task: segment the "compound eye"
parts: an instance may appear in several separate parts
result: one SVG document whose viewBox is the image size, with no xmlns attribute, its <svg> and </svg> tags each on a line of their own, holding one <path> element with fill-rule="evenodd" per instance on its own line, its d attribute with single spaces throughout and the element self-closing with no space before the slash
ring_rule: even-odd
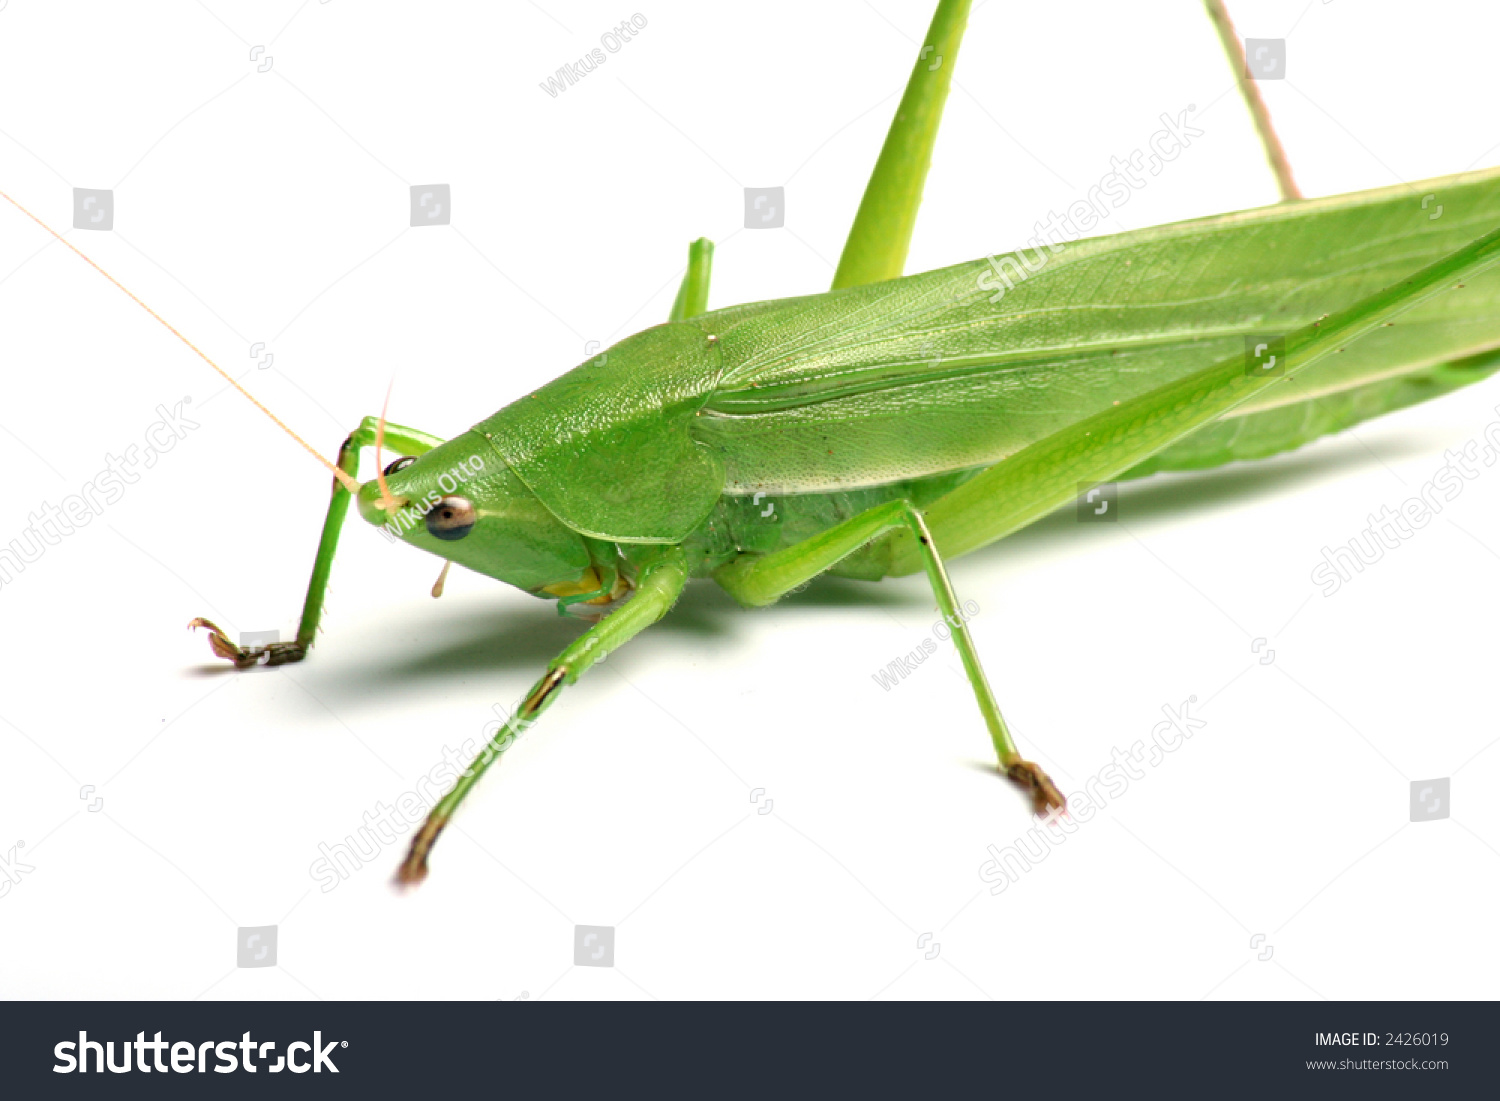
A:
<svg viewBox="0 0 1500 1101">
<path fill-rule="evenodd" d="M 404 456 L 396 459 L 386 466 L 383 472 L 384 476 L 388 477 L 402 470 L 416 462 L 416 457 L 410 456 Z"/>
<path fill-rule="evenodd" d="M 464 498 L 455 496 L 447 496 L 440 499 L 425 515 L 425 521 L 428 532 L 436 538 L 451 541 L 462 539 L 472 530 L 477 519 L 477 514 L 471 502 Z"/>
</svg>

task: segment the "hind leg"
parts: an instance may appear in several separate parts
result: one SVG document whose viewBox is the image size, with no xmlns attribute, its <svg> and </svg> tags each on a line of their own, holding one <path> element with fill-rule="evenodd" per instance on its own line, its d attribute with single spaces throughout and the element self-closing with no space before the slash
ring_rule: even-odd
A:
<svg viewBox="0 0 1500 1101">
<path fill-rule="evenodd" d="M 894 530 L 907 532 L 915 541 L 938 607 L 948 624 L 1004 774 L 1029 794 L 1037 814 L 1065 808 L 1065 799 L 1045 772 L 1023 757 L 1006 724 L 981 665 L 947 573 L 921 513 L 908 500 L 895 500 L 876 506 L 798 544 L 767 555 L 744 555 L 715 571 L 714 580 L 744 605 L 765 605 L 821 573 L 877 537 Z"/>
</svg>

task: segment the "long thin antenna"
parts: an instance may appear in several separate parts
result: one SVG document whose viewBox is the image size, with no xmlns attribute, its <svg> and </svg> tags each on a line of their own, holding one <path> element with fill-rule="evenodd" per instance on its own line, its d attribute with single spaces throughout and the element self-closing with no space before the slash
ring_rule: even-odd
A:
<svg viewBox="0 0 1500 1101">
<path fill-rule="evenodd" d="M 1251 114 L 1269 164 L 1275 176 L 1282 201 L 1298 200 L 1303 197 L 1293 178 L 1290 164 L 1272 123 L 1269 112 L 1255 81 L 1249 77 L 1246 59 L 1241 39 L 1237 35 L 1223 0 L 1203 0 L 1238 81 L 1243 98 Z"/>
<path fill-rule="evenodd" d="M 133 300 L 188 347 L 293 439 L 323 464 L 350 493 L 357 494 L 361 485 L 358 481 L 326 458 L 283 422 L 228 373 L 132 292 L 71 243 L 6 193 L 0 190 L 1 196 L 82 259 Z"/>
<path fill-rule="evenodd" d="M 392 497 L 385 477 L 383 461 L 383 451 L 389 401 L 394 383 L 393 377 L 388 388 L 377 425 L 375 444 L 377 477 L 380 493 L 379 507 L 388 513 L 394 513 L 395 509 L 406 503 L 405 497 L 398 501 Z"/>
</svg>

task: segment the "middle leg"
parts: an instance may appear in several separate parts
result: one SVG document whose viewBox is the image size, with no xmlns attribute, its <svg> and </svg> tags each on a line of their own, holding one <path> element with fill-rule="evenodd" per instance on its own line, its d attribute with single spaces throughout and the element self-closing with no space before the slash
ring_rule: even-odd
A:
<svg viewBox="0 0 1500 1101">
<path fill-rule="evenodd" d="M 537 720 L 564 686 L 573 684 L 591 666 L 662 617 L 669 610 L 686 584 L 688 574 L 686 557 L 678 546 L 638 548 L 636 560 L 639 568 L 636 591 L 632 599 L 594 625 L 562 651 L 528 693 L 512 717 L 496 731 L 475 760 L 460 775 L 453 788 L 435 805 L 412 841 L 397 878 L 402 883 L 418 883 L 426 877 L 429 851 L 463 799 L 488 767 L 509 749 L 516 739 Z"/>
</svg>

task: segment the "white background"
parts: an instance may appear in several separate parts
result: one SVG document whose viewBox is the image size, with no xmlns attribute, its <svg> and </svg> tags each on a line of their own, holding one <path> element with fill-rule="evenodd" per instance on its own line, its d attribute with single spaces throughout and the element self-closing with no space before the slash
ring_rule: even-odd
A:
<svg viewBox="0 0 1500 1101">
<path fill-rule="evenodd" d="M 1030 825 L 1024 800 L 995 774 L 988 741 L 950 647 L 889 693 L 871 675 L 930 635 L 935 613 L 924 581 L 819 584 L 773 609 L 745 613 L 709 584 L 567 694 L 479 788 L 435 850 L 429 882 L 404 896 L 390 887 L 401 844 L 324 894 L 309 873 L 321 843 L 337 843 L 516 699 L 578 628 L 543 603 L 461 571 L 438 603 L 426 595 L 439 564 L 353 522 L 336 563 L 326 630 L 306 664 L 235 674 L 183 627 L 196 614 L 237 630 L 294 629 L 328 493 L 329 476 L 128 299 L 9 206 L 0 203 L 0 544 L 22 534 L 29 513 L 75 492 L 183 397 L 200 425 L 107 511 L 0 588 L 0 846 L 32 866 L 0 901 L 0 994 L 10 997 L 291 998 L 1409 998 L 1494 996 L 1500 819 L 1494 697 L 1500 477 L 1487 471 L 1436 521 L 1327 599 L 1308 578 L 1322 548 L 1353 538 L 1382 504 L 1398 505 L 1498 415 L 1494 381 L 1260 465 L 1126 486 L 1120 524 L 1082 527 L 1065 513 L 951 566 L 981 651 L 1023 745 L 1072 791 L 1192 694 L 1208 726 L 998 897 L 978 878 L 988 845 L 1008 845 Z M 719 242 L 711 306 L 823 290 L 929 18 L 927 3 L 598 3 L 481 5 L 222 0 L 131 5 L 13 0 L 0 11 L 0 187 L 60 230 L 71 225 L 71 187 L 114 188 L 114 232 L 70 231 L 76 242 L 329 455 L 394 382 L 391 419 L 451 436 L 606 344 L 665 318 L 692 237 Z M 914 272 L 1016 246 L 1190 103 L 1205 135 L 1117 212 L 1111 231 L 1268 203 L 1276 196 L 1219 45 L 1196 2 L 1016 4 L 976 3 L 907 269 Z M 1500 164 L 1491 54 L 1500 14 L 1488 3 L 1233 3 L 1242 35 L 1288 38 L 1288 80 L 1262 85 L 1304 191 L 1318 196 Z M 537 85 L 638 9 L 648 26 L 596 71 L 555 99 Z M 742 230 L 742 187 L 786 186 L 786 229 Z M 573 967 L 574 924 L 616 926 L 615 968 Z M 451 184 L 452 226 L 409 228 L 410 185 Z M 278 967 L 236 969 L 236 927 L 279 925 Z M 1409 782 L 1452 776 L 1452 818 L 1410 823 Z"/>
</svg>

